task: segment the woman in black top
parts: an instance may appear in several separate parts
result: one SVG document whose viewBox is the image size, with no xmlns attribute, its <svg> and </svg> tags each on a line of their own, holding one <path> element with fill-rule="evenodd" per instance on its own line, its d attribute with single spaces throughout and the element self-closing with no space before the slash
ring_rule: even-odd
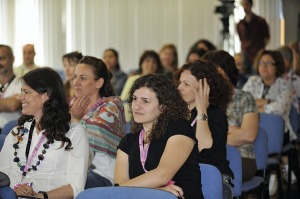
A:
<svg viewBox="0 0 300 199">
<path fill-rule="evenodd" d="M 196 199 L 203 198 L 201 187 L 201 180 L 198 159 L 197 141 L 192 128 L 188 120 L 189 116 L 189 111 L 185 102 L 184 102 L 175 86 L 163 75 L 146 75 L 136 80 L 130 91 L 128 100 L 134 119 L 132 129 L 133 134 L 127 134 L 120 142 L 117 152 L 115 175 L 115 182 L 122 186 L 131 186 L 155 188 L 163 189 L 186 199 Z"/>
<path fill-rule="evenodd" d="M 209 61 L 199 60 L 200 61 L 190 62 L 182 66 L 175 77 L 178 82 L 178 88 L 183 98 L 188 105 L 189 109 L 191 112 L 191 117 L 190 122 L 196 135 L 198 142 L 199 158 L 199 162 L 212 165 L 218 168 L 222 175 L 233 177 L 233 174 L 229 167 L 229 163 L 226 159 L 226 149 L 228 125 L 226 113 L 226 109 L 232 94 L 232 90 L 228 81 L 224 79 L 217 69 L 213 62 Z M 226 186 L 230 189 L 230 185 L 227 182 Z M 227 193 L 223 196 L 226 198 Z"/>
</svg>

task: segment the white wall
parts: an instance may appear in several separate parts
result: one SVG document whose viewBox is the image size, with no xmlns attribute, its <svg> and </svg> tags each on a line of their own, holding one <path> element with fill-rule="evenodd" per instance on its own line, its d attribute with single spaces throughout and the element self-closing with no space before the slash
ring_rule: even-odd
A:
<svg viewBox="0 0 300 199">
<path fill-rule="evenodd" d="M 104 50 L 109 47 L 114 47 L 119 51 L 121 67 L 127 72 L 138 67 L 138 61 L 140 56 L 145 49 L 152 49 L 158 51 L 164 43 L 173 43 L 178 47 L 179 63 L 183 63 L 189 48 L 198 39 L 207 38 L 220 47 L 220 40 L 219 33 L 222 28 L 218 15 L 214 13 L 215 6 L 222 4 L 217 0 L 0 0 L 0 43 L 11 45 L 14 49 L 16 57 L 15 66 L 22 63 L 21 49 L 24 42 L 35 43 L 37 53 L 36 58 L 36 64 L 50 66 L 58 69 L 62 69 L 61 57 L 64 53 L 79 49 L 84 54 L 101 57 Z M 254 11 L 266 18 L 271 28 L 271 35 L 270 48 L 277 47 L 279 43 L 279 0 L 254 0 Z M 28 5 L 32 10 L 19 10 L 21 3 Z M 31 20 L 25 12 L 35 13 Z M 21 22 L 26 25 L 16 31 Z M 23 35 L 30 35 L 22 40 L 18 39 Z"/>
</svg>

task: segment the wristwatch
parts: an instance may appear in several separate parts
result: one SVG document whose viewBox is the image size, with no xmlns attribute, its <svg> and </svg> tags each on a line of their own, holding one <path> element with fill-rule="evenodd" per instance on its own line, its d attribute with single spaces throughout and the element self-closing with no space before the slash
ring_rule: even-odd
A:
<svg viewBox="0 0 300 199">
<path fill-rule="evenodd" d="M 199 114 L 201 115 L 197 115 L 196 120 L 198 120 L 207 121 L 208 119 L 208 118 L 207 114 Z"/>
</svg>

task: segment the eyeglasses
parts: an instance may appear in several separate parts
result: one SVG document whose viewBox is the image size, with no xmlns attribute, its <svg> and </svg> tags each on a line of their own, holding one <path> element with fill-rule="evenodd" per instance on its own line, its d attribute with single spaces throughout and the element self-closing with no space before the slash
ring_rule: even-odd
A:
<svg viewBox="0 0 300 199">
<path fill-rule="evenodd" d="M 271 62 L 273 61 L 269 61 L 263 62 L 265 61 L 259 61 L 259 66 L 267 66 L 268 67 L 277 65 L 275 64 L 277 63 Z"/>
</svg>

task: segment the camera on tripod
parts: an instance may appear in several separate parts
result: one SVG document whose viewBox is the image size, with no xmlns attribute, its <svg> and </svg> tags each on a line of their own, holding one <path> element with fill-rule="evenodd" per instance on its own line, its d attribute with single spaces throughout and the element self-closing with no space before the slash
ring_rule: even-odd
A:
<svg viewBox="0 0 300 199">
<path fill-rule="evenodd" d="M 229 16 L 232 14 L 235 7 L 234 4 L 235 1 L 233 0 L 220 0 L 222 3 L 222 5 L 215 8 L 215 13 L 218 13 L 222 15 L 221 19 L 223 26 L 223 33 L 228 33 L 229 31 Z"/>
</svg>

